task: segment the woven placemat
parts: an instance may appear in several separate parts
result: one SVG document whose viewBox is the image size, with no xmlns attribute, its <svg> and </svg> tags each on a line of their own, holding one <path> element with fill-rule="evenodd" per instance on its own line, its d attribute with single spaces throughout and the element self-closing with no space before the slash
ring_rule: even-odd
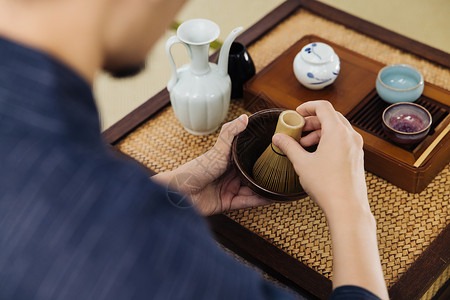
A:
<svg viewBox="0 0 450 300">
<path fill-rule="evenodd" d="M 447 165 L 421 194 L 411 194 L 366 171 L 369 198 L 372 211 L 377 221 L 380 257 L 387 285 L 391 287 L 425 249 L 449 223 L 450 217 L 448 213 L 450 188 L 448 183 L 450 178 L 450 165 Z M 328 278 L 332 278 L 332 257 L 330 236 L 324 215 L 309 197 L 295 202 L 285 203 L 274 203 L 267 206 L 228 212 L 227 216 L 269 241 L 290 255 Z M 314 34 L 387 64 L 396 63 L 407 63 L 416 67 L 424 74 L 425 80 L 450 90 L 450 70 L 443 68 L 384 44 L 305 11 L 301 10 L 275 28 L 268 34 L 249 48 L 257 70 L 261 69 L 304 35 Z M 155 172 L 171 170 L 200 155 L 212 147 L 219 133 L 203 136 L 194 136 L 187 133 L 176 119 L 171 106 L 167 108 L 132 132 L 117 145 L 118 149 L 136 159 Z M 241 101 L 232 100 L 227 121 L 247 112 L 243 109 Z M 448 279 L 448 271 L 444 277 L 443 282 Z"/>
</svg>

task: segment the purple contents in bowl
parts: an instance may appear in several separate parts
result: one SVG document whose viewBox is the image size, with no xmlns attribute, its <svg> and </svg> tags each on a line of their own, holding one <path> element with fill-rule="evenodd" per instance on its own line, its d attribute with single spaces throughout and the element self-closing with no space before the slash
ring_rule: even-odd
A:
<svg viewBox="0 0 450 300">
<path fill-rule="evenodd" d="M 392 128 L 398 131 L 409 133 L 413 132 L 417 132 L 423 129 L 424 127 L 424 122 L 417 115 L 411 114 L 409 115 L 402 115 L 394 116 L 389 119 L 389 123 Z"/>
<path fill-rule="evenodd" d="M 413 144 L 425 138 L 429 131 L 432 121 L 431 114 L 423 107 L 414 103 L 396 103 L 385 109 L 382 116 L 382 125 L 385 133 L 388 138 L 396 143 L 403 144 Z"/>
</svg>

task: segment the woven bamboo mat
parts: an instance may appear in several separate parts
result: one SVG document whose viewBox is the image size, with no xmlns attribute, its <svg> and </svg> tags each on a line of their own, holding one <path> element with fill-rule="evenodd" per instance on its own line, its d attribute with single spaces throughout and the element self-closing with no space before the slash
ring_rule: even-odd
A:
<svg viewBox="0 0 450 300">
<path fill-rule="evenodd" d="M 448 213 L 450 189 L 450 165 L 447 165 L 421 194 L 411 194 L 366 171 L 366 178 L 371 209 L 377 221 L 380 257 L 387 285 L 391 287 L 425 249 L 450 222 Z M 309 197 L 295 202 L 285 203 L 274 203 L 267 206 L 228 212 L 227 216 L 254 232 L 326 277 L 332 278 L 332 257 L 330 236 L 324 215 Z M 305 11 L 301 10 L 279 25 L 263 38 L 248 48 L 258 72 L 304 35 L 314 34 L 387 64 L 396 63 L 406 63 L 414 66 L 422 72 L 426 81 L 450 90 L 450 70 L 441 67 L 399 50 Z M 160 172 L 173 169 L 205 152 L 212 147 L 219 132 L 206 136 L 194 136 L 187 133 L 176 119 L 171 107 L 167 107 L 157 115 L 139 127 L 120 142 L 117 146 L 121 151 L 133 157 L 155 172 Z M 243 113 L 247 113 L 242 107 L 241 101 L 232 100 L 227 120 L 231 120 Z M 442 282 L 448 279 L 449 274 L 446 272 Z"/>
</svg>

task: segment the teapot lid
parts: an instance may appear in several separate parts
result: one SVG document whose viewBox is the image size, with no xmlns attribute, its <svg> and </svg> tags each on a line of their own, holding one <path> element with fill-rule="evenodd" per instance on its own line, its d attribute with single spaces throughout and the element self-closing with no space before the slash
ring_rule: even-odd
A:
<svg viewBox="0 0 450 300">
<path fill-rule="evenodd" d="M 301 51 L 301 55 L 304 60 L 310 63 L 317 64 L 321 64 L 326 63 L 332 61 L 335 54 L 335 53 L 332 47 L 324 43 L 318 42 L 313 42 L 303 47 Z"/>
</svg>

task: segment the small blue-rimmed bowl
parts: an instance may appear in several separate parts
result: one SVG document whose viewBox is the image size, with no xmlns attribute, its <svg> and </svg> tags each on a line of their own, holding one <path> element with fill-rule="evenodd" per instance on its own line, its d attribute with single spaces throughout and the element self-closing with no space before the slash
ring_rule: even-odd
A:
<svg viewBox="0 0 450 300">
<path fill-rule="evenodd" d="M 422 74 L 417 70 L 409 65 L 401 64 L 390 65 L 383 68 L 379 71 L 376 82 L 376 89 L 379 96 L 385 101 L 389 103 L 408 102 L 413 102 L 421 96 L 424 88 L 424 80 Z"/>
<path fill-rule="evenodd" d="M 382 115 L 382 124 L 385 133 L 389 139 L 396 143 L 403 144 L 413 144 L 420 141 L 426 137 L 430 129 L 432 122 L 432 117 L 428 110 L 421 106 L 414 103 L 404 102 L 393 104 L 385 109 Z"/>
</svg>

